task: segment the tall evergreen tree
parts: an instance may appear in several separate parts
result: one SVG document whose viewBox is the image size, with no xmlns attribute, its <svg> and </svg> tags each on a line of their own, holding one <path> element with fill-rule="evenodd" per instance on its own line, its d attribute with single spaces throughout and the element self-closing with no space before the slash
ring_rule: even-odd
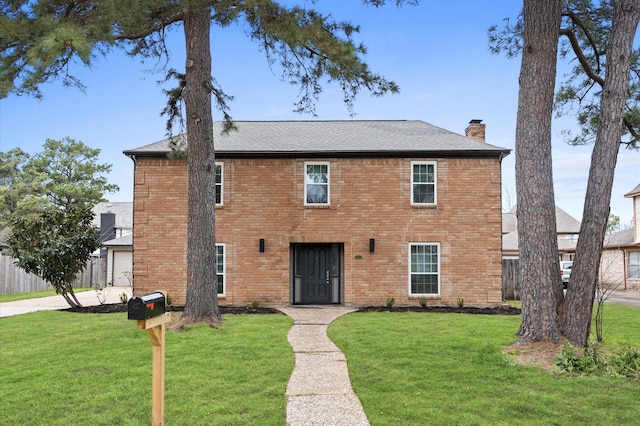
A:
<svg viewBox="0 0 640 426">
<path fill-rule="evenodd" d="M 566 132 L 568 142 L 575 144 L 594 143 L 581 228 L 576 253 L 576 259 L 566 297 L 562 294 L 559 273 L 555 272 L 558 256 L 557 247 L 548 242 L 549 231 L 540 232 L 533 216 L 548 217 L 553 214 L 554 206 L 548 203 L 536 207 L 531 216 L 520 215 L 521 203 L 528 204 L 531 196 L 536 193 L 545 198 L 553 195 L 553 186 L 545 183 L 539 171 L 516 166 L 516 178 L 520 177 L 521 185 L 518 190 L 518 226 L 520 234 L 526 234 L 519 240 L 523 275 L 523 324 L 520 330 L 520 341 L 524 343 L 539 340 L 557 340 L 561 335 L 576 345 L 585 346 L 588 342 L 593 304 L 602 246 L 606 229 L 614 171 L 620 146 L 637 147 L 640 136 L 640 117 L 638 103 L 640 99 L 640 49 L 633 49 L 633 41 L 640 17 L 640 4 L 635 0 L 613 0 L 598 2 L 579 0 L 562 0 L 561 24 L 558 28 L 556 43 L 560 43 L 560 58 L 572 56 L 576 64 L 555 95 L 557 114 L 569 114 L 576 111 L 576 119 L 583 130 L 576 136 Z M 521 92 L 529 84 L 522 79 L 525 73 L 545 65 L 524 62 L 533 36 L 525 30 L 532 13 L 539 19 L 550 18 L 541 8 L 529 8 L 525 0 L 524 19 L 500 31 L 494 26 L 490 31 L 490 41 L 494 52 L 505 52 L 510 56 L 522 53 Z M 546 145 L 551 122 L 545 118 L 552 113 L 545 109 L 537 112 L 544 115 L 545 123 L 536 131 L 532 131 L 527 138 L 539 138 Z M 517 129 L 527 126 L 526 122 L 539 117 L 520 113 L 520 102 Z M 541 268 L 546 272 L 533 280 L 526 273 L 534 268 Z M 555 67 L 556 57 L 550 55 L 544 60 Z M 550 151 L 534 154 L 549 156 L 544 160 L 551 162 Z M 545 250 L 533 257 L 524 254 L 533 251 Z M 555 73 L 546 75 L 550 81 L 556 81 Z M 533 114 L 534 106 L 523 106 Z M 543 100 L 548 106 L 549 96 L 548 92 Z M 544 179 L 548 180 L 550 176 L 548 169 Z M 532 315 L 538 318 L 532 321 L 528 318 Z"/>
<path fill-rule="evenodd" d="M 100 151 L 70 138 L 59 140 L 48 139 L 43 146 L 44 150 L 31 157 L 18 148 L 0 154 L 0 182 L 4 183 L 0 189 L 0 224 L 6 227 L 10 255 L 17 259 L 16 264 L 26 271 L 38 275 L 54 287 L 72 307 L 81 306 L 74 293 L 72 285 L 77 273 L 84 269 L 90 256 L 99 246 L 93 220 L 92 208 L 97 202 L 104 201 L 104 193 L 117 191 L 118 187 L 108 183 L 106 175 L 111 169 L 111 165 L 97 163 Z"/>
<path fill-rule="evenodd" d="M 19 148 L 15 148 L 7 152 L 0 152 L 0 231 L 7 228 L 12 217 L 17 214 L 22 214 L 25 209 L 25 205 L 28 201 L 31 186 L 26 174 L 25 168 L 30 156 L 25 152 Z"/>
<path fill-rule="evenodd" d="M 398 85 L 370 71 L 363 59 L 366 50 L 364 46 L 355 44 L 352 38 L 359 28 L 348 22 L 335 22 L 315 11 L 299 6 L 285 6 L 270 0 L 146 0 L 100 1 L 5 0 L 0 3 L 0 97 L 12 93 L 25 93 L 40 96 L 39 86 L 58 77 L 63 83 L 82 87 L 82 83 L 71 74 L 70 66 L 75 59 L 89 66 L 95 55 L 106 54 L 113 48 L 124 48 L 130 55 L 156 59 L 168 53 L 164 37 L 167 29 L 176 25 L 183 25 L 187 59 L 184 73 L 172 71 L 171 75 L 179 77 L 179 86 L 170 92 L 170 101 L 166 111 L 175 116 L 181 112 L 179 105 L 183 100 L 187 134 L 188 190 L 187 297 L 183 322 L 205 321 L 215 325 L 221 322 L 215 289 L 214 190 L 215 183 L 211 101 L 212 93 L 230 128 L 231 124 L 226 103 L 227 97 L 211 76 L 209 27 L 211 23 L 224 27 L 241 20 L 247 25 L 249 37 L 259 43 L 271 62 L 279 61 L 285 79 L 300 86 L 300 96 L 296 104 L 298 112 L 313 111 L 325 80 L 341 86 L 347 108 L 352 108 L 354 99 L 362 88 L 376 95 L 398 91 Z M 383 5 L 385 0 L 364 0 L 375 6 Z M 406 0 L 395 0 L 398 6 Z"/>
<path fill-rule="evenodd" d="M 562 295 L 562 287 L 559 269 L 551 152 L 551 123 L 556 70 L 557 42 L 562 6 L 562 0 L 525 0 L 523 11 L 524 29 L 516 130 L 516 178 L 518 234 L 521 279 L 522 321 L 518 334 L 521 342 L 544 340 L 559 341 L 559 336 L 556 308 Z"/>
<path fill-rule="evenodd" d="M 622 0 L 614 2 L 613 15 L 606 50 L 606 61 L 594 148 L 592 154 L 583 217 L 570 284 L 571 291 L 567 293 L 561 312 L 560 327 L 563 334 L 571 343 L 586 347 L 590 335 L 593 304 L 595 295 L 603 243 L 607 227 L 607 222 L 610 212 L 610 201 L 615 169 L 625 118 L 625 109 L 629 94 L 630 66 L 633 55 L 632 46 L 640 18 L 640 3 L 636 0 Z"/>
</svg>

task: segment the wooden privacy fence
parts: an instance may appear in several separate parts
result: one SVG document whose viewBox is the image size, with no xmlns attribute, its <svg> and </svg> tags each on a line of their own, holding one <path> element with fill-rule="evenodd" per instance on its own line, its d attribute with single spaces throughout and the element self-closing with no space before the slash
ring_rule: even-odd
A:
<svg viewBox="0 0 640 426">
<path fill-rule="evenodd" d="M 519 269 L 519 259 L 502 259 L 502 298 L 504 301 L 509 300 L 520 300 L 519 290 L 520 292 Z"/>
<path fill-rule="evenodd" d="M 50 283 L 33 274 L 28 273 L 14 264 L 15 258 L 0 254 L 0 295 L 16 294 L 30 292 L 45 291 L 53 288 Z M 105 275 L 102 271 L 101 260 L 97 258 L 91 258 L 87 263 L 86 269 L 78 274 L 73 284 L 73 288 L 79 288 L 97 286 L 104 286 Z"/>
</svg>

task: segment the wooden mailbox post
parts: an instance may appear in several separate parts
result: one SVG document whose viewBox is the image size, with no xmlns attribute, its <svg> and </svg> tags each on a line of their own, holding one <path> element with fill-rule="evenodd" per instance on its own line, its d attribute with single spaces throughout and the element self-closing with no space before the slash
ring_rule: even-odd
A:
<svg viewBox="0 0 640 426">
<path fill-rule="evenodd" d="M 166 324 L 170 322 L 171 314 L 166 312 L 165 299 L 165 295 L 159 292 L 140 297 L 135 297 L 129 300 L 128 305 L 128 318 L 137 320 L 137 328 L 146 331 L 151 342 L 153 351 L 152 356 L 153 361 L 152 384 L 152 426 L 164 426 L 164 396 L 165 374 L 165 340 Z"/>
</svg>

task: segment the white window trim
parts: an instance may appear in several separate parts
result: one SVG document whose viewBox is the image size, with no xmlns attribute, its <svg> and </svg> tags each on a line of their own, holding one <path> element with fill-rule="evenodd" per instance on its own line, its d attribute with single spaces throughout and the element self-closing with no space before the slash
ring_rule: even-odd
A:
<svg viewBox="0 0 640 426">
<path fill-rule="evenodd" d="M 421 206 L 430 206 L 437 205 L 437 187 L 438 189 L 437 180 L 437 162 L 433 161 L 412 161 L 410 170 L 411 192 L 411 196 L 410 200 L 412 205 Z M 414 165 L 433 165 L 434 169 L 434 180 L 433 184 L 434 188 L 434 199 L 433 203 L 418 203 L 414 202 Z"/>
<path fill-rule="evenodd" d="M 226 296 L 226 292 L 228 284 L 226 277 L 226 268 L 227 264 L 226 257 L 226 243 L 215 243 L 216 251 L 215 255 L 216 257 L 216 293 L 217 291 L 217 276 L 222 275 L 224 285 L 222 293 L 217 293 L 218 297 L 222 297 Z M 217 260 L 217 251 L 218 247 L 222 247 L 222 257 L 223 259 L 222 272 L 223 273 L 219 274 L 217 269 L 218 265 Z"/>
<path fill-rule="evenodd" d="M 330 171 L 331 172 L 330 162 L 305 162 L 304 165 L 304 206 L 330 206 L 331 195 L 330 191 L 331 183 Z M 307 174 L 306 170 L 308 165 L 323 165 L 327 166 L 327 203 L 308 203 L 307 200 L 307 179 L 306 181 Z"/>
<path fill-rule="evenodd" d="M 215 162 L 214 164 L 216 169 L 219 165 L 221 168 L 220 193 L 221 197 L 220 198 L 220 203 L 215 202 L 215 188 L 214 189 L 214 204 L 217 206 L 223 206 L 224 204 L 224 163 L 220 162 Z M 218 185 L 216 182 L 215 186 L 216 188 Z M 215 175 L 215 171 L 214 169 L 214 173 Z"/>
<path fill-rule="evenodd" d="M 441 289 L 442 285 L 441 276 L 441 248 L 440 243 L 434 242 L 410 242 L 408 245 L 407 260 L 408 258 L 408 293 L 410 297 L 418 296 L 433 297 L 437 297 L 441 296 Z M 434 246 L 434 244 L 437 248 L 438 255 L 437 264 L 438 290 L 437 293 L 412 293 L 411 286 L 412 271 L 411 270 L 411 250 L 412 246 Z"/>
</svg>

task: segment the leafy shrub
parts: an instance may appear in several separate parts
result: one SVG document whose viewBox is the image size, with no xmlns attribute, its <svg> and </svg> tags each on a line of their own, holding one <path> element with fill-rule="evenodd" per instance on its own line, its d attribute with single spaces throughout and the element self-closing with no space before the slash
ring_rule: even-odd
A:
<svg viewBox="0 0 640 426">
<path fill-rule="evenodd" d="M 419 303 L 422 308 L 426 308 L 427 306 L 427 298 L 423 296 L 421 297 L 419 297 L 418 300 Z"/>
<path fill-rule="evenodd" d="M 392 308 L 395 304 L 395 298 L 393 297 L 388 297 L 386 301 L 386 305 L 387 309 L 391 310 Z"/>
<path fill-rule="evenodd" d="M 128 294 L 125 292 L 123 292 L 119 295 L 120 301 L 123 305 L 127 304 L 128 300 Z"/>
<path fill-rule="evenodd" d="M 594 343 L 589 343 L 586 348 L 577 348 L 569 344 L 564 345 L 560 354 L 554 362 L 560 373 L 576 376 L 597 375 L 611 377 L 625 377 L 635 379 L 640 379 L 640 350 L 629 345 L 617 352 L 607 354 L 599 352 L 599 345 Z"/>
<path fill-rule="evenodd" d="M 464 306 L 464 299 L 460 297 L 458 297 L 457 300 L 457 304 L 458 308 L 463 308 Z"/>
<path fill-rule="evenodd" d="M 260 305 L 260 302 L 257 300 L 253 300 L 251 304 L 251 305 L 253 309 L 257 309 Z"/>
</svg>

